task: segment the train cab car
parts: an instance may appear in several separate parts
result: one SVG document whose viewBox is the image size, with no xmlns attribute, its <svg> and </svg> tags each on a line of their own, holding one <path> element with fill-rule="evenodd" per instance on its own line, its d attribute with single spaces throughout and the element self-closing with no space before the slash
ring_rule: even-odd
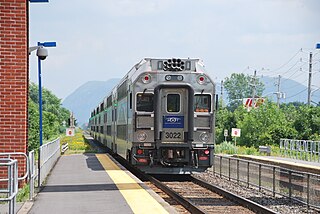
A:
<svg viewBox="0 0 320 214">
<path fill-rule="evenodd" d="M 106 146 L 146 173 L 155 174 L 185 174 L 204 171 L 213 164 L 215 115 L 215 84 L 206 73 L 200 59 L 156 59 L 146 58 L 134 66 L 119 83 L 91 113 L 89 121 L 89 128 L 92 136 Z"/>
</svg>

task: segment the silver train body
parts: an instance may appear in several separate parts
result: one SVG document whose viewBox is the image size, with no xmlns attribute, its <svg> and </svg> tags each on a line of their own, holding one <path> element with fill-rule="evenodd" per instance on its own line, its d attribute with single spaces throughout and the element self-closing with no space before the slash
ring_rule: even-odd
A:
<svg viewBox="0 0 320 214">
<path fill-rule="evenodd" d="M 205 72 L 202 62 L 198 59 L 156 59 L 146 58 L 134 66 L 119 83 L 92 112 L 88 128 L 92 136 L 113 151 L 118 154 L 143 171 L 152 174 L 186 174 L 204 171 L 213 164 L 213 159 L 215 132 L 215 84 Z"/>
</svg>

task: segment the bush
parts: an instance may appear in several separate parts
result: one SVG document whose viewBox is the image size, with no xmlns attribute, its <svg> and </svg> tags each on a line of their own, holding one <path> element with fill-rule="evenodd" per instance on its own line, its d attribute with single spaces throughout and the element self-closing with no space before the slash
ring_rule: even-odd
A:
<svg viewBox="0 0 320 214">
<path fill-rule="evenodd" d="M 249 147 L 241 146 L 235 146 L 234 143 L 230 142 L 223 142 L 223 143 L 216 145 L 215 149 L 215 153 L 222 154 L 235 154 L 252 155 L 259 155 L 259 154 L 258 150 L 254 147 L 252 146 L 248 148 Z"/>
<path fill-rule="evenodd" d="M 215 153 L 233 154 L 236 154 L 238 149 L 233 143 L 224 141 L 223 143 L 216 145 L 215 149 Z"/>
</svg>

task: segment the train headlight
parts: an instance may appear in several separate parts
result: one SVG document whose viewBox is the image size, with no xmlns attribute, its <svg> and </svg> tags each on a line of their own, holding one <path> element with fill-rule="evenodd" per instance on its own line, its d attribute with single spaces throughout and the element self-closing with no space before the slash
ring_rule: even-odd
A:
<svg viewBox="0 0 320 214">
<path fill-rule="evenodd" d="M 199 77 L 198 75 L 197 82 L 200 84 L 205 84 L 206 82 L 206 77 L 201 75 Z"/>
<path fill-rule="evenodd" d="M 146 133 L 142 131 L 143 132 L 139 132 L 137 136 L 137 139 L 142 142 L 146 140 L 147 138 L 147 134 Z"/>
<path fill-rule="evenodd" d="M 208 142 L 210 137 L 209 133 L 205 132 L 202 132 L 199 136 L 200 141 L 201 141 L 205 143 L 207 143 Z"/>
<path fill-rule="evenodd" d="M 142 82 L 146 84 L 146 83 L 150 83 L 151 81 L 151 75 L 149 74 L 147 74 L 142 77 Z"/>
</svg>

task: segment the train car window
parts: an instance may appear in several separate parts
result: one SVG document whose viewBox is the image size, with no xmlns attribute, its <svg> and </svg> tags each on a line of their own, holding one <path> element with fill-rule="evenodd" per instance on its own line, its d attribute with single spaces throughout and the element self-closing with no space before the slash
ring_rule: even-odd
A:
<svg viewBox="0 0 320 214">
<path fill-rule="evenodd" d="M 127 81 L 124 82 L 118 87 L 117 91 L 118 97 L 117 95 L 117 100 L 119 101 L 125 97 L 127 96 Z"/>
<path fill-rule="evenodd" d="M 180 112 L 180 95 L 178 94 L 168 94 L 167 97 L 167 112 Z"/>
<path fill-rule="evenodd" d="M 197 94 L 196 96 L 195 94 L 194 105 L 194 111 L 197 112 L 210 112 L 211 110 L 211 96 L 207 94 Z"/>
<path fill-rule="evenodd" d="M 132 109 L 132 92 L 130 92 L 129 99 L 129 108 Z"/>
<path fill-rule="evenodd" d="M 107 108 L 111 106 L 112 104 L 112 99 L 111 94 L 107 99 Z"/>
<path fill-rule="evenodd" d="M 141 93 L 137 94 L 137 111 L 152 112 L 153 112 L 153 103 L 154 95 L 150 93 Z"/>
</svg>

